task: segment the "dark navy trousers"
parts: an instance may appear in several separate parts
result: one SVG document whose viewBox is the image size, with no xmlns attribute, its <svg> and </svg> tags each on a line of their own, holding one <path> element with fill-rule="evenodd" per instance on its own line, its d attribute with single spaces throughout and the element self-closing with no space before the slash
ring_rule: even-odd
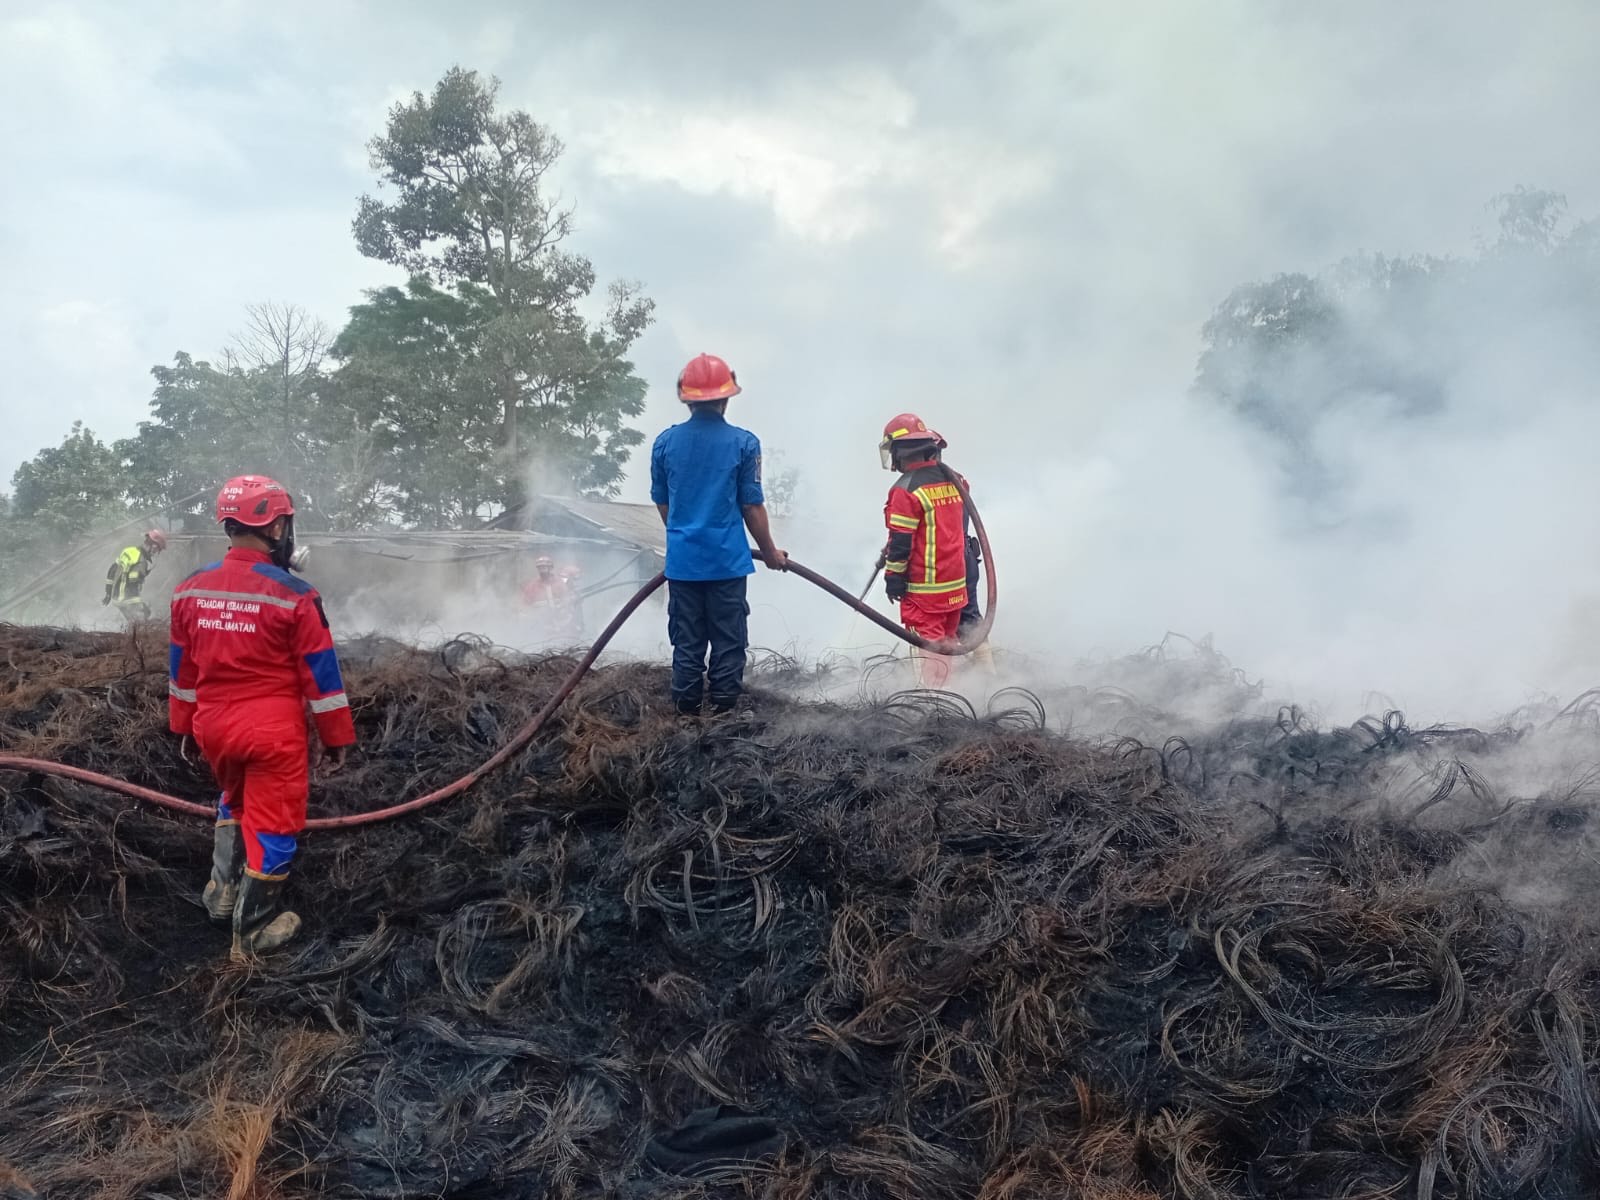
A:
<svg viewBox="0 0 1600 1200">
<path fill-rule="evenodd" d="M 962 628 L 977 624 L 983 617 L 978 597 L 981 581 L 980 566 L 981 552 L 977 537 L 968 536 L 966 540 L 965 553 L 965 569 L 968 601 L 960 615 L 959 624 Z"/>
<path fill-rule="evenodd" d="M 730 707 L 741 691 L 748 641 L 747 575 L 731 579 L 704 581 L 668 580 L 668 633 L 673 646 L 671 697 L 681 710 L 698 710 L 705 691 L 714 706 Z"/>
</svg>

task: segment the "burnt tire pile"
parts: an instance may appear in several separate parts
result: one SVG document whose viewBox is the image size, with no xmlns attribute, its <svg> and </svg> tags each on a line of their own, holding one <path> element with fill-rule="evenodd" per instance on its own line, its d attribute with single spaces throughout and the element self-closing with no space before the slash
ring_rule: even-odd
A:
<svg viewBox="0 0 1600 1200">
<path fill-rule="evenodd" d="M 1515 906 L 1474 867 L 1490 852 L 1587 845 L 1585 803 L 1508 802 L 1463 766 L 1408 812 L 1381 803 L 1386 771 L 1428 739 L 1396 719 L 1323 734 L 1293 716 L 1160 747 L 1075 741 L 1044 730 L 1027 704 L 976 715 L 915 695 L 857 709 L 802 704 L 759 689 L 749 712 L 697 722 L 671 715 L 663 669 L 627 664 L 596 670 L 528 753 L 460 800 L 409 819 L 304 839 L 291 898 L 307 929 L 280 955 L 236 966 L 199 906 L 211 830 L 75 784 L 0 772 L 0 1195 L 304 1197 L 717 1196 L 896 1198 L 1545 1197 L 1595 1195 L 1599 958 L 1585 909 Z M 317 814 L 371 810 L 447 781 L 474 765 L 560 682 L 570 659 L 510 660 L 464 640 L 430 652 L 374 641 L 344 647 L 362 745 L 347 774 L 313 790 Z M 205 802 L 213 788 L 166 734 L 161 642 L 0 626 L 0 748 L 93 768 Z M 1518 737 L 1475 735 L 1474 754 Z"/>
</svg>

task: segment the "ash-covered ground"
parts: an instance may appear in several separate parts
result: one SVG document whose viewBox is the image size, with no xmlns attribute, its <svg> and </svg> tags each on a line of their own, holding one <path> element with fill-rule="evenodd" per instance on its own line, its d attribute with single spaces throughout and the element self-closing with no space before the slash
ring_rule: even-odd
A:
<svg viewBox="0 0 1600 1200">
<path fill-rule="evenodd" d="M 726 720 L 683 721 L 670 713 L 663 667 L 622 664 L 598 669 L 526 754 L 463 798 L 406 820 L 304 838 L 292 897 L 308 928 L 288 950 L 252 966 L 234 965 L 197 904 L 211 850 L 209 826 L 72 783 L 0 771 L 0 1196 L 63 1197 L 987 1197 L 1545 1197 L 1594 1195 L 1597 1179 L 1596 783 L 1600 730 L 1589 702 L 1522 713 L 1483 730 L 1413 728 L 1397 713 L 1326 731 L 1295 710 L 1273 711 L 1226 663 L 1206 656 L 1125 663 L 1120 687 L 1001 691 L 986 711 L 926 693 L 842 705 L 793 698 L 828 687 L 779 659 L 758 675 L 751 710 Z M 314 814 L 373 809 L 449 781 L 478 763 L 549 696 L 573 660 L 511 658 L 465 640 L 427 651 L 369 639 L 342 648 L 362 742 L 349 772 L 313 789 Z M 57 759 L 207 802 L 214 789 L 167 735 L 162 631 L 126 636 L 0 626 L 0 750 Z M 1236 715 L 1195 721 L 1182 703 L 1199 695 Z"/>
</svg>

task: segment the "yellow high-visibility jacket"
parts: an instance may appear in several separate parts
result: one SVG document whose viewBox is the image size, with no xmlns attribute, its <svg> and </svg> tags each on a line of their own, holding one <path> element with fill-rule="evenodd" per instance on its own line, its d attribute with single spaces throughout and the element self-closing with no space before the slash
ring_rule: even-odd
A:
<svg viewBox="0 0 1600 1200">
<path fill-rule="evenodd" d="M 119 605 L 138 603 L 143 585 L 152 567 L 152 561 L 139 546 L 128 546 L 122 550 L 108 570 L 106 578 L 106 598 Z"/>
</svg>

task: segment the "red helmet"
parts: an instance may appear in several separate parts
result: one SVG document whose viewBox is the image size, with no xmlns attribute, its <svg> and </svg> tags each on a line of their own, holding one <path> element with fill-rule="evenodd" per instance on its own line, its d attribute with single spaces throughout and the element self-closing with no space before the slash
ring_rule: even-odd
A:
<svg viewBox="0 0 1600 1200">
<path fill-rule="evenodd" d="M 295 512 L 291 496 L 277 481 L 262 475 L 242 475 L 229 480 L 219 492 L 216 505 L 216 518 L 219 523 L 231 519 L 243 525 L 255 528 L 268 526 L 279 516 L 293 516 Z"/>
<path fill-rule="evenodd" d="M 931 442 L 940 450 L 947 448 L 948 444 L 942 436 L 928 427 L 920 417 L 913 413 L 903 413 L 897 415 L 886 424 L 880 444 L 880 457 L 885 469 L 893 469 L 893 458 L 892 447 L 898 443 L 914 443 Z"/>
<path fill-rule="evenodd" d="M 703 353 L 691 360 L 678 375 L 677 392 L 679 399 L 690 403 L 718 400 L 739 394 L 742 390 L 737 383 L 735 373 L 724 360 L 714 355 Z"/>
<path fill-rule="evenodd" d="M 158 550 L 164 551 L 167 548 L 168 540 L 165 532 L 159 529 L 151 529 L 146 532 L 145 539 L 149 542 Z"/>
<path fill-rule="evenodd" d="M 559 576 L 565 580 L 570 580 L 579 578 L 582 574 L 581 568 L 574 564 L 567 564 L 562 566 L 559 572 Z"/>
<path fill-rule="evenodd" d="M 536 558 L 536 566 L 541 572 L 548 568 L 553 569 L 554 565 L 554 561 L 552 557 L 548 555 L 541 555 Z"/>
</svg>

